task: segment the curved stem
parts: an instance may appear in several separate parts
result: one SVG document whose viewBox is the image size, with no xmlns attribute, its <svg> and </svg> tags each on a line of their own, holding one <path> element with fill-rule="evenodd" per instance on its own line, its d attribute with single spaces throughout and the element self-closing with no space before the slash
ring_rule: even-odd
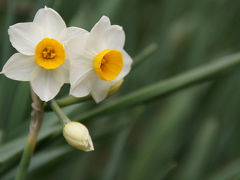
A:
<svg viewBox="0 0 240 180">
<path fill-rule="evenodd" d="M 61 98 L 63 99 L 56 100 L 57 104 L 61 107 L 64 107 L 70 105 L 76 104 L 80 102 L 86 101 L 91 99 L 91 98 L 90 94 L 89 96 L 84 96 L 86 97 L 77 98 L 72 96 Z"/>
<path fill-rule="evenodd" d="M 24 180 L 26 176 L 28 167 L 30 163 L 31 158 L 34 151 L 38 134 L 42 124 L 44 112 L 43 108 L 42 103 L 34 92 L 31 89 L 31 93 L 33 102 L 32 106 L 33 110 L 31 116 L 30 129 L 27 141 L 21 160 L 16 176 L 15 180 Z"/>
<path fill-rule="evenodd" d="M 70 121 L 66 115 L 64 113 L 59 106 L 59 104 L 55 101 L 53 100 L 51 103 L 51 107 L 52 109 L 56 114 L 61 122 L 63 126 L 67 123 L 70 122 Z"/>
<path fill-rule="evenodd" d="M 56 100 L 56 104 L 57 103 L 59 107 L 63 107 L 71 105 L 77 104 L 81 102 L 84 102 L 88 100 L 92 99 L 90 95 L 87 96 L 79 98 L 71 96 L 69 96 L 62 98 L 58 100 Z M 50 111 L 52 110 L 51 105 L 52 107 L 51 103 L 52 102 L 45 104 L 44 107 L 45 111 Z"/>
</svg>

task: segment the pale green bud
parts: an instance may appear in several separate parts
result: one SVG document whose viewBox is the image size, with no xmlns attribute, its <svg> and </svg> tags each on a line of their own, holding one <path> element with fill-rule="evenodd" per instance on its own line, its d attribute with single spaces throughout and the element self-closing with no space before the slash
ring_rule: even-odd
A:
<svg viewBox="0 0 240 180">
<path fill-rule="evenodd" d="M 92 141 L 90 136 L 89 133 L 88 129 L 82 124 L 78 122 L 71 121 L 66 124 L 65 125 L 63 129 L 63 135 L 68 143 L 69 144 L 74 147 L 80 150 L 87 151 L 93 151 L 94 149 Z"/>
</svg>

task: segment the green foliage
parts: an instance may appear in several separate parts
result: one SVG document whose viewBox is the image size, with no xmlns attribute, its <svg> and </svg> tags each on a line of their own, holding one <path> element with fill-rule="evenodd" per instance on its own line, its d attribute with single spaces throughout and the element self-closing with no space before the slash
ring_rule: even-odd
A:
<svg viewBox="0 0 240 180">
<path fill-rule="evenodd" d="M 126 33 L 126 43 L 125 48 L 135 60 L 133 70 L 126 78 L 123 85 L 118 93 L 104 102 L 97 105 L 90 99 L 86 102 L 64 107 L 63 111 L 73 120 L 83 121 L 89 128 L 95 147 L 95 151 L 87 153 L 76 150 L 68 146 L 61 134 L 62 126 L 53 112 L 46 112 L 44 119 L 43 126 L 39 134 L 37 147 L 29 168 L 28 179 L 89 180 L 95 179 L 110 180 L 116 179 L 143 180 L 147 179 L 156 180 L 221 180 L 240 179 L 240 144 L 239 140 L 240 132 L 239 110 L 240 100 L 240 74 L 239 70 L 240 58 L 239 50 L 240 46 L 240 38 L 239 34 L 240 2 L 236 1 L 216 0 L 109 0 L 94 1 L 80 0 L 67 1 L 61 0 L 52 0 L 45 2 L 49 7 L 53 7 L 61 14 L 68 25 L 82 27 L 89 30 L 102 15 L 109 15 L 112 23 L 122 25 Z M 28 131 L 31 103 L 28 83 L 16 82 L 0 75 L 0 179 L 6 180 L 14 178 L 21 154 L 25 144 Z M 37 9 L 44 6 L 45 1 L 22 0 L 9 1 L 0 1 L 0 70 L 14 51 L 9 42 L 7 34 L 8 26 L 17 22 L 31 21 Z M 67 88 L 63 88 L 58 98 L 69 94 Z M 69 98 L 58 102 L 69 103 Z"/>
</svg>

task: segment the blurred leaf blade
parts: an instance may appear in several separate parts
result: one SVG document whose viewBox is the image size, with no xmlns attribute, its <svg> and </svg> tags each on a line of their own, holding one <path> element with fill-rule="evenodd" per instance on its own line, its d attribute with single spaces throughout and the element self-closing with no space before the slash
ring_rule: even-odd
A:
<svg viewBox="0 0 240 180">
<path fill-rule="evenodd" d="M 174 179 L 185 180 L 199 179 L 203 179 L 205 178 L 201 176 L 202 172 L 207 169 L 205 169 L 207 160 L 210 156 L 211 153 L 214 146 L 214 142 L 218 133 L 217 134 L 219 124 L 217 120 L 213 117 L 214 118 L 208 118 L 199 131 L 196 136 L 189 153 L 187 153 L 187 157 L 184 163 L 179 170 L 179 173 L 176 174 L 176 178 Z"/>
<path fill-rule="evenodd" d="M 98 107 L 91 111 L 81 115 L 80 118 L 76 118 L 77 121 L 80 121 L 88 119 L 100 114 L 122 108 L 123 109 L 133 105 L 141 103 L 145 101 L 148 101 L 154 98 L 156 98 L 162 95 L 168 94 L 191 84 L 220 72 L 227 69 L 235 66 L 240 63 L 240 54 L 234 54 L 236 55 L 229 56 L 220 61 L 215 62 L 209 65 L 204 66 L 175 77 L 168 80 L 163 81 L 142 89 L 120 98 L 119 99 L 102 105 Z M 60 126 L 53 127 L 55 128 L 50 127 L 45 131 L 41 132 L 39 139 L 43 139 L 55 133 L 59 132 Z M 16 153 L 22 151 L 23 145 L 17 147 L 16 152 L 13 152 L 8 155 L 4 155 L 0 150 L 0 163 L 1 162 L 11 157 L 8 157 L 16 154 Z M 3 152 L 13 146 L 14 143 L 10 143 L 8 144 L 0 146 L 0 149 Z"/>
<path fill-rule="evenodd" d="M 224 180 L 233 179 L 235 176 L 237 180 L 239 178 L 240 170 L 240 160 L 238 159 L 234 161 L 229 163 L 230 164 L 224 165 L 226 166 L 220 169 L 222 170 L 219 170 L 211 175 L 209 178 L 206 179 L 210 180 Z"/>
<path fill-rule="evenodd" d="M 180 74 L 175 77 L 162 81 L 136 91 L 127 95 L 116 100 L 102 105 L 91 111 L 84 114 L 81 114 L 79 118 L 76 118 L 76 121 L 80 121 L 91 118 L 97 115 L 111 111 L 117 110 L 138 104 L 148 101 L 156 99 L 159 97 L 180 89 L 189 86 L 194 83 L 196 83 L 200 81 L 222 72 L 228 69 L 228 68 L 232 68 L 236 66 L 236 65 L 240 63 L 240 54 L 235 54 L 223 58 L 220 60 L 212 63 L 189 71 L 185 73 Z"/>
</svg>

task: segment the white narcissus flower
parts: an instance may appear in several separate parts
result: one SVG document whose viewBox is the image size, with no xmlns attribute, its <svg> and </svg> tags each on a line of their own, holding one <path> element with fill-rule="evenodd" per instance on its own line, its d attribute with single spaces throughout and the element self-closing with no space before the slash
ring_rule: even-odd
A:
<svg viewBox="0 0 240 180">
<path fill-rule="evenodd" d="M 128 74 L 131 68 L 132 61 L 131 57 L 127 54 L 123 48 L 125 41 L 125 34 L 121 26 L 115 25 L 111 25 L 108 17 L 103 16 L 95 25 L 90 32 L 82 34 L 69 41 L 68 47 L 70 52 L 70 65 L 71 63 L 70 72 L 70 81 L 71 85 L 70 94 L 77 97 L 82 97 L 91 94 L 94 99 L 97 103 L 101 101 L 107 97 L 110 88 L 113 84 L 122 79 Z"/>
<path fill-rule="evenodd" d="M 69 72 L 68 51 L 66 50 L 67 42 L 78 34 L 85 33 L 86 31 L 82 29 L 73 27 L 67 28 L 65 23 L 61 17 L 57 12 L 50 8 L 45 7 L 39 10 L 38 11 L 35 16 L 33 22 L 20 23 L 10 26 L 8 32 L 10 37 L 10 41 L 13 46 L 19 53 L 12 55 L 3 68 L 1 73 L 5 74 L 9 78 L 21 81 L 30 81 L 33 91 L 44 101 L 48 101 L 55 97 L 64 83 L 69 83 Z"/>
</svg>

